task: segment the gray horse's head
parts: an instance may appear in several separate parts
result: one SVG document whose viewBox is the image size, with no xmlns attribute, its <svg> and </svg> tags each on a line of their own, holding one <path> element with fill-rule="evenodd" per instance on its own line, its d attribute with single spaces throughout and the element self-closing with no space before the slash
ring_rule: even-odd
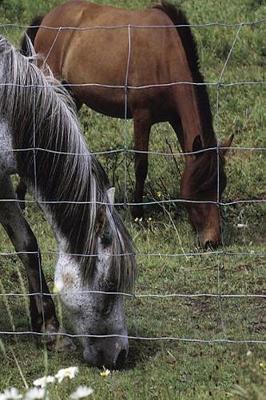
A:
<svg viewBox="0 0 266 400">
<path fill-rule="evenodd" d="M 110 225 L 110 221 L 105 214 L 106 210 L 102 207 L 102 213 L 98 213 L 97 238 L 94 257 L 96 257 L 93 273 L 89 280 L 85 279 L 77 258 L 67 254 L 63 251 L 60 252 L 55 275 L 55 287 L 59 290 L 61 300 L 66 308 L 75 333 L 80 337 L 83 348 L 83 357 L 90 365 L 99 367 L 118 368 L 122 366 L 128 356 L 128 334 L 125 320 L 124 307 L 124 297 L 119 291 L 126 290 L 125 279 L 132 281 L 133 275 L 123 279 L 121 266 L 127 267 L 120 261 L 126 256 L 122 253 L 126 251 L 124 245 L 115 248 L 121 253 L 114 259 L 114 241 L 123 241 L 120 231 L 115 231 Z M 118 269 L 116 263 L 118 259 L 121 265 Z"/>
</svg>

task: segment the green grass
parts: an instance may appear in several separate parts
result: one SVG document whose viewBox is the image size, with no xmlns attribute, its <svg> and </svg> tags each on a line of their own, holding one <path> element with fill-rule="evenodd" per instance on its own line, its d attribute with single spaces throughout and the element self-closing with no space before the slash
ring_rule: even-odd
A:
<svg viewBox="0 0 266 400">
<path fill-rule="evenodd" d="M 87 366 L 82 360 L 81 349 L 71 354 L 47 353 L 43 344 L 26 336 L 15 338 L 0 335 L 0 353 L 2 346 L 6 353 L 1 354 L 0 392 L 11 385 L 23 389 L 23 381 L 19 372 L 18 363 L 28 384 L 45 373 L 54 374 L 60 368 L 78 364 L 81 371 L 75 380 L 51 387 L 50 399 L 66 399 L 79 384 L 86 384 L 95 390 L 93 399 L 122 399 L 241 399 L 262 400 L 266 397 L 265 345 L 210 343 L 217 339 L 246 340 L 265 340 L 266 323 L 263 299 L 255 298 L 183 297 L 171 298 L 142 298 L 127 300 L 126 305 L 129 335 L 141 337 L 168 337 L 211 340 L 203 344 L 178 341 L 155 341 L 131 340 L 128 364 L 123 371 L 116 371 L 106 378 L 101 377 L 98 370 Z M 136 244 L 138 252 L 138 279 L 136 285 L 137 294 L 258 294 L 265 294 L 266 265 L 264 256 L 266 239 L 265 206 L 261 204 L 223 206 L 224 224 L 223 233 L 225 254 L 202 254 L 185 258 L 184 253 L 200 252 L 185 212 L 181 207 L 164 209 L 146 208 L 146 215 L 152 219 L 148 222 L 133 223 L 127 210 L 120 210 Z M 219 89 L 219 101 L 217 110 L 217 88 L 212 86 L 209 90 L 217 135 L 221 141 L 233 132 L 235 134 L 234 147 L 266 147 L 266 125 L 265 104 L 266 84 L 223 87 Z M 242 27 L 223 77 L 223 83 L 243 81 L 265 81 L 265 24 Z M 228 155 L 227 166 L 228 184 L 223 201 L 265 198 L 265 152 L 231 150 Z M 225 22 L 236 23 L 259 20 L 266 17 L 266 7 L 261 0 L 238 0 L 224 1 L 222 5 L 213 0 L 184 0 L 179 2 L 186 11 L 191 23 Z M 122 148 L 125 144 L 132 149 L 132 123 L 106 117 L 83 108 L 81 118 L 89 147 L 94 151 Z M 236 28 L 207 27 L 194 29 L 198 44 L 202 71 L 207 82 L 217 82 L 236 34 Z M 144 200 L 178 198 L 180 176 L 183 166 L 182 157 L 164 157 L 152 155 Z M 52 233 L 36 206 L 30 204 L 25 213 L 40 243 L 45 273 L 52 289 L 55 259 L 49 252 L 56 249 Z M 29 328 L 26 299 L 0 296 L 0 326 L 2 331 L 23 331 Z M 56 1 L 14 1 L 1 1 L 1 21 L 26 24 L 35 15 L 48 10 Z M 25 274 L 18 259 L 13 257 L 0 257 L 0 292 L 25 292 L 24 283 Z M 99 157 L 117 191 L 116 200 L 124 200 L 125 161 L 122 156 L 105 155 Z M 167 123 L 153 127 L 150 147 L 152 151 L 178 152 L 179 148 L 174 134 Z M 132 155 L 126 158 L 126 178 L 128 199 L 132 196 L 134 180 Z M 141 8 L 150 5 L 151 1 L 108 1 L 110 3 L 130 8 Z M 0 234 L 0 252 L 14 251 L 2 228 Z M 1 32 L 17 43 L 22 29 L 2 28 Z"/>
</svg>

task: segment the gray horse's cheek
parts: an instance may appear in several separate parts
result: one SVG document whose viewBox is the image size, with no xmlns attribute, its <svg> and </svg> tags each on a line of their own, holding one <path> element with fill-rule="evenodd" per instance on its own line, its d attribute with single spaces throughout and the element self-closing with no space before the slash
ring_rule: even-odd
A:
<svg viewBox="0 0 266 400">
<path fill-rule="evenodd" d="M 69 290 L 71 291 L 61 293 L 61 299 L 64 306 L 67 311 L 70 315 L 70 317 L 72 317 L 72 315 L 75 320 L 79 320 L 81 322 L 92 319 L 93 311 L 93 303 L 90 299 L 87 293 L 81 294 L 83 293 L 76 293 L 75 291 Z"/>
<path fill-rule="evenodd" d="M 109 334 L 116 333 L 119 331 L 124 331 L 125 327 L 125 320 L 122 299 L 118 298 L 113 302 L 112 307 L 108 315 L 103 315 L 101 304 L 104 300 L 103 295 L 88 295 L 87 293 L 76 295 L 74 293 L 63 297 L 62 299 L 70 317 L 70 322 L 73 321 L 73 327 L 77 334 Z"/>
</svg>

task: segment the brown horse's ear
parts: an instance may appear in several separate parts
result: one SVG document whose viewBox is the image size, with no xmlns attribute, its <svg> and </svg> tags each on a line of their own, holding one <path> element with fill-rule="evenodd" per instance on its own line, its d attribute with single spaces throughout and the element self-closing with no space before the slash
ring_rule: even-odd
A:
<svg viewBox="0 0 266 400">
<path fill-rule="evenodd" d="M 231 146 L 234 136 L 234 134 L 231 134 L 229 138 L 224 142 L 221 144 L 220 149 L 223 155 L 225 156 L 227 152 L 229 147 Z"/>
<path fill-rule="evenodd" d="M 203 148 L 202 141 L 200 135 L 197 135 L 194 139 L 192 147 L 192 151 L 194 152 L 198 152 L 202 150 Z M 203 153 L 197 153 L 195 154 L 196 158 L 200 156 Z"/>
</svg>

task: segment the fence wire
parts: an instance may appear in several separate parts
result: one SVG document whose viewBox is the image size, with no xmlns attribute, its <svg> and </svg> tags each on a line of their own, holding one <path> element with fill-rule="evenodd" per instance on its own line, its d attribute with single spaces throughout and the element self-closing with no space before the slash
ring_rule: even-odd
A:
<svg viewBox="0 0 266 400">
<path fill-rule="evenodd" d="M 60 34 L 66 31 L 111 30 L 117 30 L 118 36 L 122 29 L 127 32 L 128 42 L 128 51 L 124 84 L 118 85 L 102 84 L 98 82 L 78 84 L 67 83 L 68 88 L 83 87 L 97 87 L 124 90 L 124 121 L 128 119 L 128 92 L 163 87 L 169 88 L 180 85 L 204 85 L 216 88 L 215 131 L 219 133 L 221 127 L 220 116 L 220 107 L 221 89 L 240 86 L 264 86 L 266 81 L 261 80 L 257 81 L 253 80 L 230 82 L 225 82 L 223 78 L 232 57 L 237 42 L 241 40 L 241 34 L 244 27 L 256 27 L 266 24 L 266 18 L 250 22 L 243 22 L 235 24 L 223 23 L 209 23 L 203 24 L 152 26 L 132 25 L 80 27 L 62 27 L 56 28 L 42 25 L 43 29 L 56 30 L 56 36 L 45 60 L 46 61 L 52 52 Z M 177 81 L 160 84 L 149 84 L 129 85 L 129 73 L 132 60 L 132 31 L 138 29 L 176 29 L 176 27 L 186 27 L 202 29 L 217 27 L 224 29 L 230 28 L 235 30 L 235 35 L 217 81 L 200 83 L 195 82 Z M 137 283 L 135 293 L 126 293 L 104 292 L 107 295 L 120 294 L 134 301 L 150 299 L 156 300 L 187 299 L 217 299 L 223 337 L 202 339 L 203 338 L 179 337 L 170 335 L 154 337 L 155 336 L 128 335 L 128 339 L 150 341 L 172 341 L 208 344 L 266 344 L 266 340 L 256 340 L 247 338 L 239 339 L 233 339 L 228 336 L 226 324 L 223 315 L 223 299 L 243 299 L 248 300 L 265 299 L 266 295 L 264 291 L 260 293 L 224 293 L 221 283 L 221 276 L 223 268 L 223 261 L 226 256 L 233 260 L 237 257 L 246 256 L 253 260 L 257 257 L 265 259 L 266 252 L 256 252 L 252 249 L 248 251 L 229 251 L 224 246 L 221 250 L 217 250 L 173 253 L 151 252 L 145 252 L 137 251 L 135 256 L 140 257 L 185 259 L 203 258 L 211 256 L 215 257 L 217 266 L 217 293 L 211 293 L 204 292 L 196 293 L 156 292 L 139 292 Z M 97 156 L 102 155 L 120 154 L 124 155 L 124 202 L 115 202 L 116 206 L 130 206 L 138 204 L 144 206 L 159 205 L 164 207 L 168 204 L 206 204 L 214 204 L 219 207 L 243 204 L 264 204 L 266 200 L 263 196 L 259 198 L 235 199 L 228 201 L 221 201 L 219 190 L 219 171 L 217 175 L 217 197 L 215 201 L 195 201 L 176 198 L 172 199 L 152 200 L 140 203 L 129 202 L 127 176 L 128 176 L 126 156 L 130 154 L 142 153 L 162 157 L 182 157 L 215 150 L 217 154 L 217 169 L 220 170 L 219 146 L 191 152 L 137 151 L 128 148 L 128 131 L 125 123 L 123 142 L 120 148 L 113 150 L 103 150 L 91 152 Z M 30 331 L 4 331 L 0 331 L 0 337 L 9 335 L 18 336 L 28 335 L 33 336 L 59 335 L 74 338 L 82 336 L 89 337 L 123 337 L 123 335 L 80 335 L 63 332 L 45 333 Z M 38 193 L 36 165 L 36 151 L 81 157 L 89 157 L 85 154 L 60 152 L 50 149 L 35 147 L 35 128 L 33 134 L 33 147 L 24 149 L 14 149 L 14 152 L 25 152 L 32 151 L 34 155 L 34 173 L 35 179 L 34 192 Z M 11 292 L 0 293 L 0 298 L 5 297 L 6 299 L 36 296 L 37 295 L 45 296 L 50 294 L 44 293 L 42 289 L 37 293 L 23 293 Z M 247 147 L 234 146 L 223 148 L 233 152 L 250 153 L 265 152 L 266 147 Z M 9 258 L 16 255 L 35 254 L 39 256 L 38 252 L 30 252 L 0 251 L 0 257 Z M 0 24 L 1 29 L 24 29 L 28 26 L 15 24 Z M 68 204 L 73 202 L 65 200 L 55 201 L 38 201 L 44 204 Z M 50 250 L 41 252 L 46 255 L 54 257 L 59 255 L 57 251 Z M 97 254 L 69 254 L 76 257 L 97 257 Z M 191 273 L 197 269 L 187 266 L 179 268 Z M 81 293 L 98 294 L 104 293 L 102 292 L 89 290 Z M 0 208 L 3 201 L 20 201 L 16 199 L 0 199 Z M 41 265 L 39 261 L 39 275 L 41 283 Z M 51 293 L 53 298 L 59 297 L 59 293 Z M 36 200 L 27 199 L 28 205 Z M 207 266 L 200 270 L 215 269 Z M 91 202 L 84 202 L 89 206 Z M 11 81 L 9 85 L 15 85 Z M 126 254 L 118 254 L 122 257 Z M 33 109 L 33 120 L 35 114 Z"/>
</svg>

